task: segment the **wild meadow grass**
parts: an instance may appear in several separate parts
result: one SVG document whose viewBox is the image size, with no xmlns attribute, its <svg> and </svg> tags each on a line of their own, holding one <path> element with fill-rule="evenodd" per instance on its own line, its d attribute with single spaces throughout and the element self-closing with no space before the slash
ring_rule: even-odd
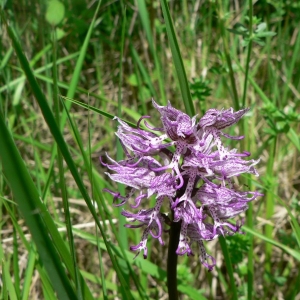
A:
<svg viewBox="0 0 300 300">
<path fill-rule="evenodd" d="M 207 252 L 216 258 L 217 265 L 210 273 L 201 264 L 197 255 L 178 257 L 177 272 L 179 299 L 300 299 L 300 251 L 299 202 L 300 180 L 299 166 L 300 46 L 300 4 L 296 1 L 219 1 L 165 1 L 83 1 L 51 0 L 48 5 L 43 1 L 1 1 L 0 101 L 0 299 L 168 299 L 167 269 L 168 234 L 164 233 L 166 242 L 163 247 L 155 240 L 148 239 L 149 256 L 146 260 L 130 251 L 129 246 L 139 244 L 142 231 L 125 228 L 126 219 L 121 215 L 122 208 L 112 206 L 112 196 L 102 191 L 104 187 L 126 193 L 124 186 L 115 184 L 105 175 L 106 169 L 98 160 L 108 152 L 113 158 L 122 159 L 122 148 L 114 135 L 117 125 L 113 117 L 118 116 L 134 127 L 141 116 L 150 115 L 149 124 L 160 124 L 159 116 L 152 106 L 151 98 L 163 106 L 169 99 L 174 107 L 199 118 L 210 108 L 222 109 L 250 107 L 250 111 L 229 134 L 246 136 L 242 141 L 227 142 L 240 151 L 251 151 L 251 158 L 261 159 L 257 167 L 260 177 L 243 176 L 235 183 L 240 189 L 257 190 L 265 195 L 250 203 L 245 216 L 244 235 L 235 235 L 206 243 Z M 156 200 L 151 197 L 148 201 L 153 206 Z"/>
</svg>

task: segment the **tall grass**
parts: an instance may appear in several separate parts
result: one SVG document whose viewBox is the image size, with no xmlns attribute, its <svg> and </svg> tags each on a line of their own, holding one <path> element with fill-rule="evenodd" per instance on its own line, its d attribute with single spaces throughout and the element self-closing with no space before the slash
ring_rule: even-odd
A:
<svg viewBox="0 0 300 300">
<path fill-rule="evenodd" d="M 167 247 L 149 240 L 150 255 L 147 260 L 130 252 L 128 246 L 139 242 L 141 232 L 123 228 L 124 220 L 120 213 L 121 208 L 112 208 L 112 196 L 102 193 L 103 188 L 118 188 L 105 177 L 105 170 L 98 158 L 108 152 L 113 156 L 119 152 L 114 132 L 117 125 L 111 120 L 115 114 L 134 126 L 141 115 L 151 115 L 151 124 L 159 124 L 159 118 L 152 108 L 151 97 L 164 106 L 169 98 L 173 106 L 200 117 L 207 108 L 251 107 L 251 111 L 240 124 L 239 133 L 246 136 L 238 149 L 250 151 L 253 158 L 260 158 L 258 179 L 242 177 L 239 185 L 248 185 L 250 190 L 259 189 L 264 193 L 264 197 L 251 204 L 245 217 L 244 234 L 208 243 L 208 251 L 217 257 L 217 266 L 210 274 L 202 267 L 197 257 L 179 257 L 177 269 L 179 299 L 300 299 L 300 276 L 298 271 L 300 259 L 299 196 L 299 150 L 300 59 L 298 54 L 300 43 L 299 23 L 300 5 L 295 1 L 144 1 L 91 2 L 62 0 L 65 10 L 61 20 L 46 18 L 47 5 L 40 1 L 1 4 L 0 95 L 0 287 L 0 299 L 146 299 L 159 299 L 167 296 Z"/>
</svg>

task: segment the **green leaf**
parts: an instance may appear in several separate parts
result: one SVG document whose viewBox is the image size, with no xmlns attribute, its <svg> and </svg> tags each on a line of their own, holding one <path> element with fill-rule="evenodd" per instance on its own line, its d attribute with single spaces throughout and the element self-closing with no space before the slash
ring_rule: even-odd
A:
<svg viewBox="0 0 300 300">
<path fill-rule="evenodd" d="M 67 93 L 67 97 L 69 98 L 73 98 L 75 94 L 76 90 L 80 77 L 81 71 L 87 51 L 89 43 L 94 27 L 95 27 L 96 19 L 101 4 L 101 0 L 100 0 L 97 6 L 92 20 L 85 38 L 79 53 L 79 56 L 77 60 Z M 64 110 L 61 118 L 60 128 L 64 128 L 65 123 L 67 118 L 66 112 Z M 68 103 L 67 105 L 67 109 L 69 112 L 72 103 Z"/>
<path fill-rule="evenodd" d="M 148 275 L 152 276 L 165 283 L 167 279 L 166 271 L 162 269 L 158 266 L 150 261 L 151 260 L 146 260 L 140 256 L 135 257 L 135 254 L 126 250 L 126 255 L 131 262 L 135 265 L 143 272 Z M 178 290 L 183 293 L 191 299 L 196 299 L 203 300 L 207 299 L 200 293 L 202 292 L 197 290 L 191 286 L 187 286 L 185 282 L 183 282 L 178 278 Z M 93 244 L 100 246 L 104 250 L 106 250 L 106 247 L 102 239 L 97 242 L 96 237 L 84 231 L 74 228 L 73 229 L 75 234 Z M 113 253 L 118 257 L 122 258 L 122 248 L 112 245 Z M 61 223 L 60 224 L 61 226 L 65 226 Z"/>
<path fill-rule="evenodd" d="M 297 220 L 288 206 L 279 198 L 278 199 L 281 205 L 283 205 L 286 209 L 291 219 L 291 221 L 290 221 L 294 232 L 296 236 L 297 241 L 300 248 L 300 228 L 299 224 Z"/>
<path fill-rule="evenodd" d="M 166 105 L 166 99 L 163 80 L 161 73 L 161 68 L 160 63 L 158 59 L 157 51 L 155 48 L 154 40 L 152 35 L 150 21 L 148 10 L 146 6 L 146 1 L 144 0 L 137 0 L 138 10 L 138 11 L 140 15 L 143 27 L 145 31 L 149 46 L 151 52 L 153 56 L 156 70 L 158 75 L 158 81 L 161 99 L 161 104 Z M 152 96 L 156 96 L 155 92 Z"/>
<path fill-rule="evenodd" d="M 193 103 L 186 74 L 178 43 L 173 24 L 168 5 L 166 0 L 161 0 L 161 4 L 164 17 L 166 25 L 166 28 L 172 54 L 173 60 L 178 78 L 182 96 L 182 100 L 185 106 L 186 111 L 189 116 L 195 116 L 195 111 Z"/>
<path fill-rule="evenodd" d="M 8 204 L 9 203 L 16 205 L 16 203 L 11 201 L 8 199 L 0 196 L 0 199 L 6 210 L 14 227 L 15 228 L 22 243 L 25 247 L 29 254 L 32 250 L 33 245 L 29 244 L 26 238 L 23 230 L 16 219 L 15 214 Z M 43 288 L 44 293 L 46 293 L 48 297 L 47 299 L 56 300 L 57 298 L 53 289 L 51 285 L 49 277 L 47 276 L 45 268 L 40 265 L 40 260 L 38 260 L 35 266 L 39 274 Z M 23 289 L 22 294 L 26 293 L 27 285 L 31 286 L 31 279 L 33 278 L 27 276 L 30 269 L 29 261 L 31 257 L 29 257 L 24 280 L 23 285 Z M 49 217 L 58 235 L 53 239 L 56 244 L 62 239 L 49 213 Z M 64 260 L 65 256 L 61 255 L 62 259 L 66 265 L 69 263 Z M 1 243 L 0 245 L 0 257 L 1 255 Z M 94 299 L 91 297 L 87 297 L 87 299 Z M 41 214 L 47 213 L 49 212 L 45 211 Z M 67 253 L 67 257 L 70 257 L 69 253 Z M 62 242 L 62 245 L 65 246 L 64 242 Z M 25 296 L 25 300 L 29 298 Z M 50 233 L 50 228 L 48 225 L 48 227 Z M 68 252 L 66 248 L 66 252 Z"/>
<path fill-rule="evenodd" d="M 277 33 L 270 31 L 266 31 L 268 32 L 263 32 L 255 34 L 256 37 L 260 38 L 264 37 L 275 36 L 276 34 Z"/>
<path fill-rule="evenodd" d="M 102 236 L 105 236 L 105 234 L 99 220 L 97 213 L 84 184 L 80 176 L 74 161 L 72 158 L 67 145 L 63 137 L 57 124 L 43 92 L 42 91 L 35 78 L 28 62 L 17 39 L 16 35 L 12 27 L 5 22 L 6 24 L 9 36 L 11 39 L 17 55 L 20 62 L 25 73 L 34 95 L 39 105 L 46 122 L 63 156 L 65 161 L 68 166 L 71 173 L 83 197 L 101 232 Z M 130 298 L 130 290 L 127 285 L 112 254 L 109 244 L 107 244 L 107 248 L 112 262 L 120 280 L 121 286 L 128 295 L 128 298 Z M 48 265 L 51 265 L 50 261 L 46 261 Z M 4 14 L 2 14 L 3 19 L 6 21 Z M 57 258 L 58 264 L 61 261 Z M 0 133 L 0 141 L 2 137 Z M 61 297 L 61 298 L 68 299 L 68 298 Z M 18 177 L 18 174 L 14 176 Z M 77 299 L 76 297 L 72 299 Z M 50 245 L 53 246 L 53 243 Z"/>
<path fill-rule="evenodd" d="M 245 36 L 249 36 L 249 31 L 244 25 L 240 23 L 236 23 L 233 28 L 229 28 L 226 30 L 235 34 Z"/>
<path fill-rule="evenodd" d="M 263 46 L 265 45 L 265 42 L 261 40 L 260 39 L 255 37 L 253 40 L 253 42 L 257 43 L 258 45 Z"/>
<path fill-rule="evenodd" d="M 295 131 L 294 129 L 290 128 L 288 133 L 287 134 L 288 137 L 295 146 L 300 153 L 300 140 L 299 136 Z"/>
<path fill-rule="evenodd" d="M 138 85 L 137 75 L 134 73 L 132 73 L 128 78 L 127 80 L 128 84 L 132 86 L 137 87 Z"/>
<path fill-rule="evenodd" d="M 97 108 L 79 101 L 65 97 L 61 96 L 61 98 L 65 99 L 72 102 L 73 103 L 82 107 L 89 110 L 93 111 L 110 119 L 113 119 L 114 117 L 114 115 L 112 115 Z M 134 128 L 138 127 L 134 124 L 128 121 L 124 120 L 121 117 L 121 120 L 125 122 L 130 126 Z M 129 113 L 132 111 L 128 110 L 127 113 Z M 126 108 L 123 109 L 126 111 Z"/>
<path fill-rule="evenodd" d="M 244 225 L 243 228 L 242 226 L 243 231 L 247 232 L 259 238 L 264 241 L 273 245 L 280 248 L 295 258 L 299 261 L 300 261 L 300 252 L 290 248 L 285 245 L 270 238 L 269 238 L 262 234 L 255 231 Z"/>
<path fill-rule="evenodd" d="M 264 22 L 259 24 L 258 23 L 257 29 L 254 31 L 258 33 L 263 31 L 267 28 L 267 24 Z"/>
<path fill-rule="evenodd" d="M 26 269 L 25 273 L 24 284 L 23 282 L 22 300 L 30 299 L 29 298 L 30 287 L 32 282 L 36 257 L 36 251 L 32 245 L 28 256 Z"/>
<path fill-rule="evenodd" d="M 237 295 L 237 291 L 234 277 L 233 268 L 230 256 L 226 242 L 225 238 L 222 236 L 220 236 L 219 239 L 220 244 L 224 258 L 227 270 L 230 280 L 230 290 L 227 292 L 231 294 L 231 299 L 238 299 Z"/>
<path fill-rule="evenodd" d="M 0 113 L 0 157 L 2 162 L 4 174 L 9 184 L 14 195 L 19 208 L 31 233 L 36 245 L 41 259 L 46 269 L 59 298 L 64 299 L 77 299 L 76 295 L 66 274 L 63 268 L 62 263 L 55 248 L 49 236 L 47 227 L 45 225 L 42 214 L 40 212 L 39 207 L 43 205 L 36 188 L 15 145 L 9 132 L 6 126 L 2 115 Z"/>
<path fill-rule="evenodd" d="M 51 24 L 52 26 L 56 26 L 63 20 L 65 12 L 65 8 L 63 3 L 57 0 L 50 0 L 48 4 L 45 19 L 46 17 L 47 22 Z"/>
<path fill-rule="evenodd" d="M 3 260 L 2 262 L 3 280 L 3 285 L 6 286 L 6 289 L 8 293 L 9 297 L 9 299 L 18 299 L 13 283 L 11 276 L 9 272 L 9 264 L 7 261 Z"/>
</svg>

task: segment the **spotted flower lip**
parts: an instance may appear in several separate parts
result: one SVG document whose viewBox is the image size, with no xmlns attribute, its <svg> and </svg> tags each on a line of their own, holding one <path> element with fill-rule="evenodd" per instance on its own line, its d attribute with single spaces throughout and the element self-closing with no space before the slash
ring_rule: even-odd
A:
<svg viewBox="0 0 300 300">
<path fill-rule="evenodd" d="M 103 189 L 114 197 L 114 206 L 121 206 L 130 201 L 133 209 L 143 206 L 137 213 L 123 210 L 121 215 L 138 224 L 126 224 L 127 228 L 144 228 L 140 243 L 129 248 L 133 251 L 137 251 L 137 255 L 142 251 L 146 259 L 148 251 L 147 242 L 149 235 L 156 239 L 163 245 L 163 236 L 167 226 L 175 222 L 180 222 L 180 237 L 176 254 L 181 255 L 194 255 L 195 244 L 198 248 L 200 261 L 204 267 L 211 271 L 216 263 L 215 259 L 205 251 L 204 241 L 214 240 L 221 235 L 223 236 L 241 233 L 242 222 L 238 221 L 234 224 L 231 220 L 247 210 L 249 202 L 263 195 L 256 191 L 247 191 L 237 190 L 233 184 L 234 178 L 246 173 L 259 176 L 255 167 L 260 160 L 246 160 L 251 154 L 247 151 L 240 153 L 223 145 L 221 137 L 237 141 L 244 136 L 230 136 L 224 130 L 238 122 L 250 109 L 246 108 L 235 112 L 232 108 L 219 110 L 210 108 L 197 122 L 197 116 L 191 117 L 173 107 L 170 102 L 165 106 L 160 106 L 153 100 L 153 106 L 161 116 L 162 125 L 155 127 L 150 126 L 146 121 L 150 116 L 142 116 L 137 124 L 137 128 L 133 128 L 119 118 L 115 117 L 119 124 L 116 134 L 122 145 L 127 158 L 118 162 L 107 156 L 107 163 L 100 159 L 101 163 L 110 171 L 106 173 L 112 180 L 124 184 L 129 188 L 129 192 L 125 195 L 107 189 Z M 146 208 L 151 196 L 155 197 L 156 203 L 154 207 Z M 142 121 L 149 131 L 141 128 Z M 170 211 L 163 212 L 168 206 Z M 172 214 L 173 220 L 169 219 Z"/>
<path fill-rule="evenodd" d="M 172 107 L 169 100 L 167 106 L 160 106 L 152 99 L 153 106 L 158 110 L 161 115 L 161 119 L 163 124 L 163 127 L 168 136 L 173 140 L 176 140 L 181 138 L 185 138 L 193 133 L 193 127 L 194 129 L 196 118 L 191 119 L 188 115 Z"/>
<path fill-rule="evenodd" d="M 238 122 L 242 117 L 245 113 L 249 111 L 249 108 L 243 109 L 236 112 L 233 111 L 233 108 L 230 108 L 226 110 L 209 109 L 201 119 L 199 122 L 198 126 L 201 128 L 213 127 L 215 129 L 220 130 L 230 126 Z"/>
</svg>

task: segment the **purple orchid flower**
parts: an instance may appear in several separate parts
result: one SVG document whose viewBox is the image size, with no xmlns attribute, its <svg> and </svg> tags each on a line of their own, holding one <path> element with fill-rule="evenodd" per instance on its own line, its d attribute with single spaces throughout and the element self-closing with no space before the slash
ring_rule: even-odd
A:
<svg viewBox="0 0 300 300">
<path fill-rule="evenodd" d="M 135 208 L 140 206 L 147 207 L 148 199 L 153 195 L 157 196 L 154 208 L 142 209 L 135 213 L 123 210 L 121 214 L 131 221 L 139 224 L 126 224 L 127 228 L 145 228 L 139 245 L 131 246 L 131 250 L 137 251 L 137 256 L 142 250 L 145 258 L 147 257 L 147 240 L 150 235 L 164 245 L 162 232 L 166 231 L 165 225 L 169 225 L 173 222 L 180 222 L 180 237 L 176 254 L 181 255 L 193 255 L 193 244 L 198 245 L 200 262 L 211 271 L 216 263 L 214 258 L 207 253 L 203 242 L 212 240 L 218 237 L 240 233 L 242 222 L 238 221 L 235 225 L 229 220 L 247 210 L 249 202 L 262 195 L 258 192 L 236 190 L 233 184 L 233 178 L 245 173 L 249 173 L 258 176 L 255 166 L 260 160 L 244 160 L 250 156 L 250 152 L 237 153 L 237 149 L 230 149 L 223 146 L 221 136 L 234 140 L 241 140 L 243 136 L 233 137 L 222 131 L 237 123 L 249 109 L 244 109 L 234 112 L 232 108 L 224 110 L 209 109 L 197 123 L 196 116 L 191 118 L 186 114 L 172 107 L 169 101 L 166 106 L 159 106 L 153 99 L 153 105 L 161 115 L 162 127 L 153 128 L 144 120 L 150 117 L 146 115 L 140 119 L 136 128 L 132 128 L 117 117 L 115 119 L 120 123 L 116 134 L 119 138 L 127 158 L 118 162 L 107 156 L 109 163 L 101 163 L 114 173 L 106 173 L 112 180 L 124 184 L 130 188 L 128 194 L 123 196 L 119 193 L 104 189 L 114 196 L 114 205 L 119 206 L 124 204 L 128 201 L 133 201 L 130 207 Z M 169 212 L 165 213 L 161 211 L 165 207 L 164 202 L 169 206 Z M 152 131 L 145 130 L 140 127 L 142 120 L 146 128 Z M 173 221 L 168 217 L 173 215 Z"/>
</svg>

